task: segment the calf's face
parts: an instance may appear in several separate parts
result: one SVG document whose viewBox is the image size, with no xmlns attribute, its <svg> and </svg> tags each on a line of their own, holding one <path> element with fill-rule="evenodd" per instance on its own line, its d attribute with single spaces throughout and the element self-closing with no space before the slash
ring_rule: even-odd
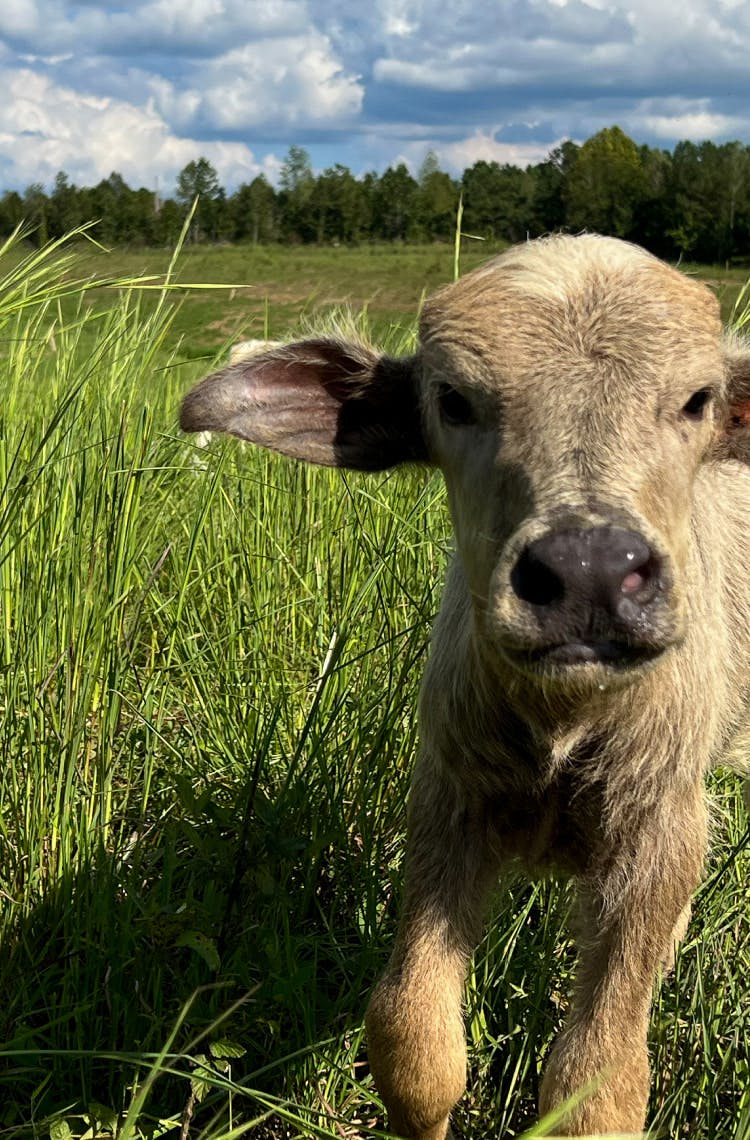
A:
<svg viewBox="0 0 750 1140">
<path fill-rule="evenodd" d="M 460 553 L 472 597 L 478 634 L 515 668 L 561 682 L 584 677 L 596 683 L 643 664 L 682 639 L 686 617 L 691 510 L 694 478 L 714 439 L 717 412 L 726 394 L 718 305 L 707 289 L 630 246 L 593 239 L 573 239 L 546 247 L 535 244 L 511 252 L 492 267 L 442 292 L 424 310 L 421 329 L 422 398 L 431 453 L 445 472 Z"/>
<path fill-rule="evenodd" d="M 591 236 L 554 238 L 518 247 L 438 293 L 424 306 L 419 351 L 406 361 L 379 357 L 365 346 L 321 337 L 270 350 L 206 379 L 186 398 L 180 419 L 185 430 L 223 430 L 310 461 L 375 470 L 408 460 L 436 462 L 444 473 L 477 636 L 499 663 L 550 685 L 602 684 L 630 674 L 683 639 L 690 598 L 690 539 L 694 480 L 701 464 L 722 443 L 730 402 L 739 421 L 747 407 L 740 363 L 727 364 L 716 301 L 708 289 L 626 243 Z"/>
</svg>

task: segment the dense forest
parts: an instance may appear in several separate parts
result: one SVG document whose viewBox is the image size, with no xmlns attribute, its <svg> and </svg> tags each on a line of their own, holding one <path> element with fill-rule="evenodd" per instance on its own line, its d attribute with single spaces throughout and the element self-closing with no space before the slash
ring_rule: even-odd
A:
<svg viewBox="0 0 750 1140">
<path fill-rule="evenodd" d="M 671 153 L 635 143 L 617 125 L 602 130 L 580 145 L 567 141 L 552 151 L 545 161 L 525 168 L 479 160 L 457 180 L 441 169 L 434 153 L 429 153 L 415 179 L 404 164 L 359 177 L 338 164 L 316 175 L 304 148 L 292 146 L 281 168 L 278 189 L 261 176 L 227 194 L 209 160 L 198 158 L 180 171 L 174 197 L 161 198 L 150 188 L 131 189 L 117 172 L 93 187 L 76 187 L 62 170 L 48 193 L 40 183 L 30 185 L 23 194 L 7 190 L 0 198 L 0 235 L 9 233 L 22 221 L 34 227 L 35 240 L 40 244 L 94 218 L 96 236 L 107 245 L 169 245 L 175 242 L 191 204 L 199 196 L 189 239 L 195 242 L 300 243 L 431 242 L 453 238 L 459 195 L 464 207 L 462 230 L 471 235 L 514 242 L 559 229 L 597 231 L 638 242 L 661 256 L 714 262 L 750 256 L 750 148 L 742 143 L 679 142 Z"/>
</svg>

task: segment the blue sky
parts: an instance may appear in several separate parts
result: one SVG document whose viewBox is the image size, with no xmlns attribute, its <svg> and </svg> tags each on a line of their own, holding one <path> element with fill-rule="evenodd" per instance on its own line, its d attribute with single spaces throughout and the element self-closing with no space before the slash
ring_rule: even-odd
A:
<svg viewBox="0 0 750 1140">
<path fill-rule="evenodd" d="M 291 143 L 306 146 L 317 170 L 341 161 L 358 174 L 403 160 L 416 170 L 428 148 L 436 152 L 443 167 L 457 173 L 480 158 L 523 165 L 542 159 L 562 138 L 582 139 L 616 122 L 638 141 L 669 148 L 679 139 L 750 140 L 750 4 L 743 0 L 391 0 L 138 0 L 129 4 L 57 0 L 2 0 L 0 16 L 0 189 L 22 188 L 34 180 L 48 184 L 64 168 L 77 184 L 92 184 L 116 169 L 131 183 L 172 192 L 177 171 L 203 153 L 213 162 L 228 189 L 263 172 L 273 181 Z"/>
</svg>

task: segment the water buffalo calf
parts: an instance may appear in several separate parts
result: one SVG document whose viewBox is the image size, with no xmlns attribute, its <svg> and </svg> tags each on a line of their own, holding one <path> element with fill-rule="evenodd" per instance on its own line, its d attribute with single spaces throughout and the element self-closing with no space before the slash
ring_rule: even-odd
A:
<svg viewBox="0 0 750 1140">
<path fill-rule="evenodd" d="M 203 380 L 182 404 L 181 423 L 187 431 L 220 430 L 313 463 L 374 470 L 413 461 L 438 465 L 445 478 L 457 540 L 421 693 L 421 749 L 410 796 L 406 877 L 399 934 L 387 972 L 375 989 L 366 1015 L 370 1063 L 395 1133 L 418 1140 L 442 1140 L 466 1081 L 462 993 L 468 959 L 480 936 L 487 897 L 504 866 L 521 864 L 530 874 L 563 873 L 577 881 L 579 964 L 570 1013 L 547 1062 L 539 1108 L 551 1110 L 584 1086 L 594 1090 L 567 1111 L 564 1124 L 570 1135 L 641 1131 L 648 1090 L 647 1026 L 654 978 L 682 932 L 704 857 L 706 833 L 703 775 L 710 762 L 737 760 L 750 746 L 750 427 L 750 350 L 721 330 L 717 301 L 707 288 L 626 242 L 586 235 L 553 237 L 516 247 L 433 296 L 421 312 L 419 349 L 409 358 L 382 357 L 366 344 L 325 336 L 271 348 Z"/>
</svg>

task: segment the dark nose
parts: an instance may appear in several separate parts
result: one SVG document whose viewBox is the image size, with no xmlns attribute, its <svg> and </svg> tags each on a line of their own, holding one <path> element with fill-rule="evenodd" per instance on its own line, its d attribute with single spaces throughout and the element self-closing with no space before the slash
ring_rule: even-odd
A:
<svg viewBox="0 0 750 1140">
<path fill-rule="evenodd" d="M 598 527 L 589 529 L 574 529 L 549 532 L 524 548 L 511 574 L 511 584 L 518 598 L 536 607 L 602 610 L 626 623 L 654 599 L 659 589 L 660 560 L 643 537 L 635 532 L 615 527 Z"/>
</svg>

